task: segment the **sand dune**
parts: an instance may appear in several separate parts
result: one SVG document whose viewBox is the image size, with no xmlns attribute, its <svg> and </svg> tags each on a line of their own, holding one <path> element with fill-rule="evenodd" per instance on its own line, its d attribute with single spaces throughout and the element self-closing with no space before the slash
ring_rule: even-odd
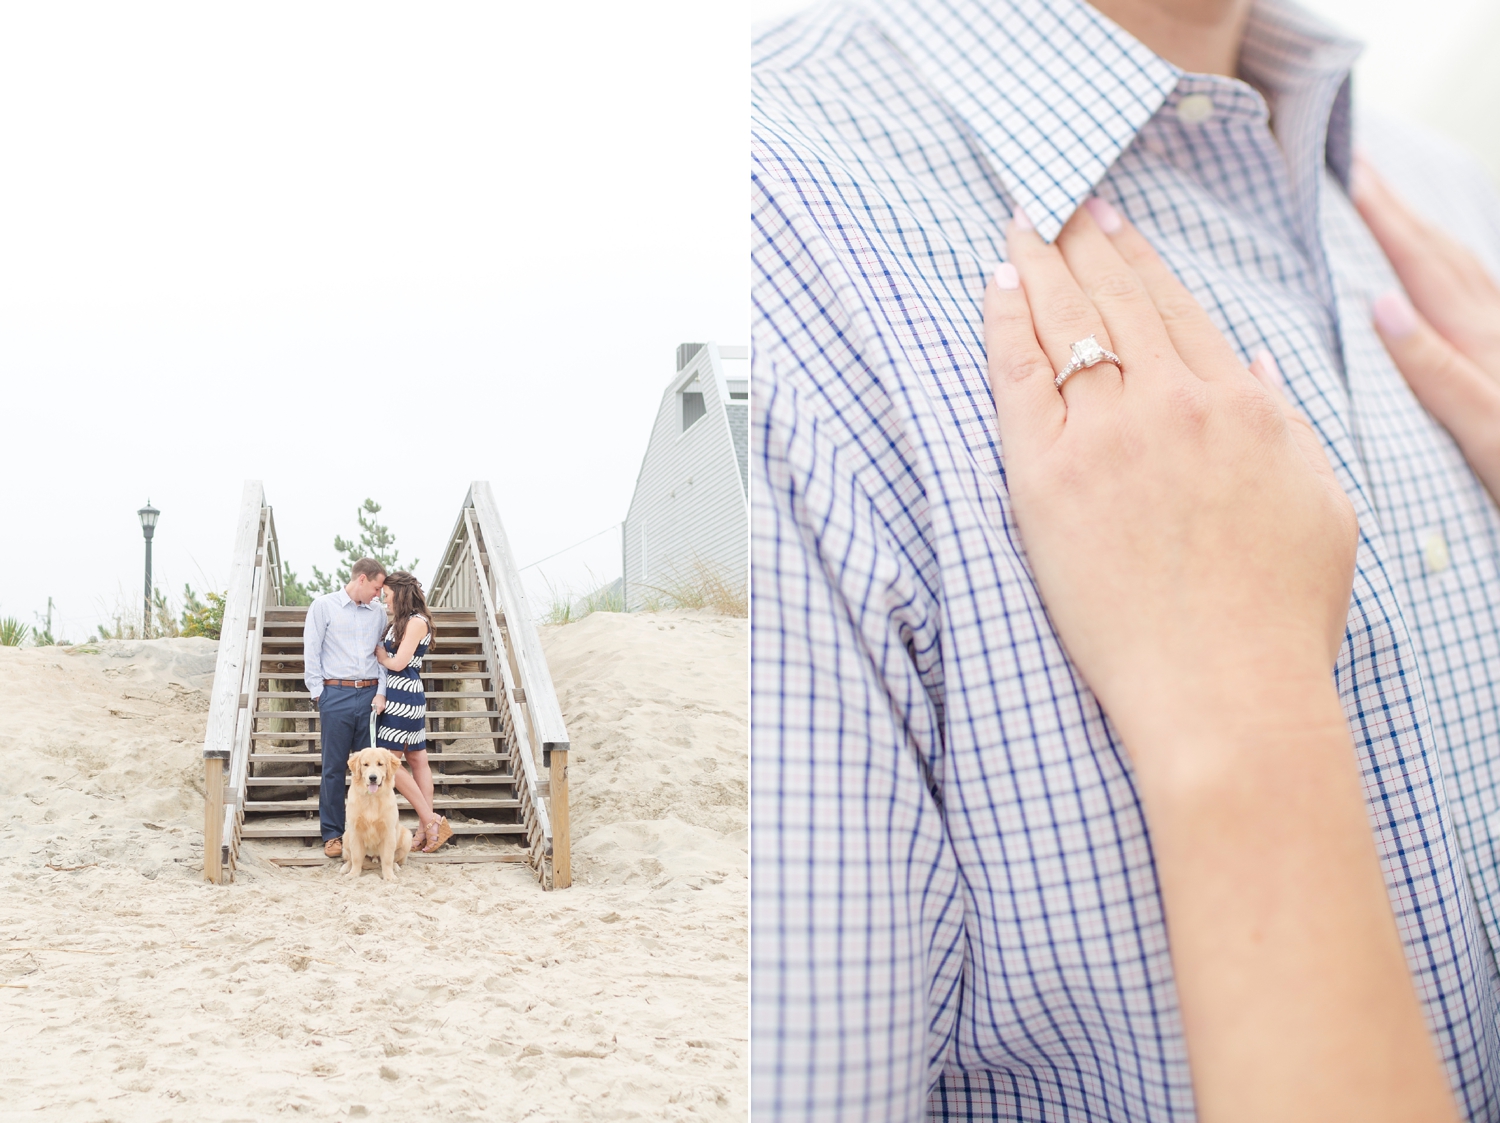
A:
<svg viewBox="0 0 1500 1123">
<path fill-rule="evenodd" d="M 370 873 L 350 884 L 329 869 L 278 869 L 249 843 L 235 885 L 217 888 L 201 882 L 201 742 L 215 645 L 202 639 L 100 644 L 88 649 L 0 649 L 0 878 L 0 1013 L 13 1058 L 0 1072 L 0 1120 L 262 1120 L 270 1117 L 475 1120 L 738 1119 L 745 1115 L 747 994 L 746 924 L 747 632 L 745 620 L 677 613 L 594 616 L 542 636 L 571 733 L 575 887 L 549 895 L 519 866 L 409 866 L 394 887 Z"/>
</svg>

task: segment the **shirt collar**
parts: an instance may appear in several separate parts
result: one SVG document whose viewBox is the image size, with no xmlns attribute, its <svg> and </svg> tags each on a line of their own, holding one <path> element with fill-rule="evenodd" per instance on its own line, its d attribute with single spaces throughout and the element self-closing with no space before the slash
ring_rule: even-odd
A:
<svg viewBox="0 0 1500 1123">
<path fill-rule="evenodd" d="M 336 603 L 341 607 L 355 603 L 344 588 L 341 588 L 335 593 Z"/>
<path fill-rule="evenodd" d="M 926 79 L 978 135 L 1011 199 L 1023 208 L 1043 237 L 1051 241 L 1186 76 L 1083 0 L 870 0 L 886 30 Z M 1272 97 L 1306 84 L 1311 75 L 1338 75 L 1324 107 L 1329 164 L 1341 178 L 1347 177 L 1350 147 L 1347 74 L 1360 47 L 1285 0 L 1258 0 L 1247 29 L 1241 68 Z"/>
</svg>

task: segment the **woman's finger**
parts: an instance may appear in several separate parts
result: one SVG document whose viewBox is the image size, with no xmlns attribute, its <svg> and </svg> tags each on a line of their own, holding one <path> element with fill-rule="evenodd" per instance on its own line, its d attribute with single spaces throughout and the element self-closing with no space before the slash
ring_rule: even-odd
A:
<svg viewBox="0 0 1500 1123">
<path fill-rule="evenodd" d="M 1163 322 L 1139 276 L 1118 252 L 1109 235 L 1118 233 L 1125 223 L 1121 215 L 1103 199 L 1091 198 L 1071 217 L 1056 242 L 1066 264 L 1086 297 L 1094 306 L 1123 361 L 1130 367 L 1124 378 L 1126 386 L 1149 384 L 1154 380 L 1188 377 L 1188 372 L 1175 352 Z"/>
<path fill-rule="evenodd" d="M 1170 270 L 1143 235 L 1132 225 L 1122 219 L 1118 228 L 1108 235 L 1115 248 L 1139 278 L 1154 306 L 1177 354 L 1192 372 L 1205 381 L 1243 377 L 1246 369 L 1222 333 L 1192 295 Z"/>
<path fill-rule="evenodd" d="M 986 288 L 984 306 L 984 331 L 989 377 L 995 401 L 1002 445 L 1007 463 L 1019 463 L 1050 445 L 1061 431 L 1067 410 L 1052 381 L 1053 371 L 1036 338 L 1026 296 L 1014 265 L 1006 262 L 996 266 Z"/>
<path fill-rule="evenodd" d="M 1073 277 L 1058 247 L 1044 243 L 1018 206 L 1007 235 L 1012 262 L 1017 266 L 1032 316 L 1036 338 L 1055 372 L 1062 372 L 1072 360 L 1073 345 L 1092 336 L 1101 348 L 1114 351 L 1111 339 L 1101 317 Z M 1069 405 L 1087 407 L 1092 403 L 1103 404 L 1117 399 L 1121 389 L 1121 373 L 1113 363 L 1102 362 L 1071 374 L 1062 386 L 1062 396 Z"/>
<path fill-rule="evenodd" d="M 1453 435 L 1482 477 L 1485 469 L 1470 450 L 1490 447 L 1500 418 L 1500 390 L 1491 377 L 1432 328 L 1401 293 L 1393 290 L 1377 298 L 1372 309 L 1375 326 L 1393 360 L 1420 402 Z"/>
<path fill-rule="evenodd" d="M 1472 254 L 1412 212 L 1367 163 L 1357 160 L 1351 182 L 1351 198 L 1395 270 L 1413 304 L 1431 325 L 1462 352 L 1500 377 L 1500 324 L 1495 324 L 1494 310 L 1500 306 L 1500 287 Z"/>
<path fill-rule="evenodd" d="M 1279 367 L 1271 353 L 1263 349 L 1256 354 L 1249 367 L 1250 372 L 1270 393 L 1281 409 L 1290 431 L 1305 460 L 1327 482 L 1338 488 L 1337 479 L 1322 442 L 1310 424 L 1295 407 L 1287 395 Z"/>
</svg>

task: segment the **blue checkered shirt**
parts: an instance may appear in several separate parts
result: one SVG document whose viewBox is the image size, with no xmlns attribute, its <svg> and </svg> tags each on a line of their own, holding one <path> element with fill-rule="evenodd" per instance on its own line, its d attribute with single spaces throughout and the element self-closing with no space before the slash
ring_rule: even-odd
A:
<svg viewBox="0 0 1500 1123">
<path fill-rule="evenodd" d="M 343 588 L 315 599 L 309 608 L 304 625 L 304 679 L 313 698 L 319 699 L 327 679 L 376 680 L 376 695 L 386 695 L 387 671 L 373 654 L 388 628 L 388 615 L 382 600 L 376 599 L 364 605 L 356 604 Z"/>
<path fill-rule="evenodd" d="M 1272 352 L 1355 504 L 1362 532 L 1347 638 L 1336 667 L 1388 886 L 1418 991 L 1460 1104 L 1471 1119 L 1500 1117 L 1500 1005 L 1492 950 L 1500 925 L 1500 516 L 1449 437 L 1416 403 L 1370 326 L 1370 299 L 1397 282 L 1345 194 L 1352 134 L 1349 71 L 1358 47 L 1280 0 L 1258 4 L 1245 37 L 1239 80 L 1181 72 L 1078 0 L 870 0 L 866 7 L 826 6 L 757 33 L 753 74 L 753 1109 L 757 1119 L 1188 1120 L 1193 1097 L 1150 841 L 1125 752 L 1049 626 L 1011 517 L 980 331 L 985 267 L 1003 257 L 1003 223 L 1019 202 L 1049 239 L 1092 191 L 1118 206 L 1150 239 L 1247 361 L 1261 347 Z M 1500 205 L 1476 167 L 1437 141 L 1361 117 L 1359 142 L 1399 191 L 1500 270 Z"/>
</svg>

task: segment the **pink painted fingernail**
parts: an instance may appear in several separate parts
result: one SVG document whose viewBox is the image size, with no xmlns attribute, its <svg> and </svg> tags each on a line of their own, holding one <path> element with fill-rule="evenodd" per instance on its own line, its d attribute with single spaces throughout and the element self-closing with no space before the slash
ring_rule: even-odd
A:
<svg viewBox="0 0 1500 1123">
<path fill-rule="evenodd" d="M 1012 221 L 1016 229 L 1024 231 L 1030 231 L 1034 230 L 1034 226 L 1022 207 L 1018 203 L 1014 209 L 1012 216 Z"/>
<path fill-rule="evenodd" d="M 1275 392 L 1279 393 L 1283 379 L 1277 363 L 1273 355 L 1267 349 L 1262 349 L 1255 354 L 1251 365 L 1252 373 L 1256 373 L 1262 382 Z"/>
<path fill-rule="evenodd" d="M 1397 290 L 1389 290 L 1375 299 L 1372 309 L 1374 320 L 1381 334 L 1394 341 L 1402 340 L 1417 331 L 1418 323 L 1415 311 L 1403 293 Z"/>
<path fill-rule="evenodd" d="M 1122 226 L 1122 220 L 1115 208 L 1106 201 L 1097 197 L 1091 197 L 1085 203 L 1086 208 L 1104 233 L 1111 235 L 1119 231 Z"/>
<path fill-rule="evenodd" d="M 1003 262 L 994 267 L 993 275 L 996 285 L 1003 290 L 1016 290 L 1019 286 L 1019 277 L 1017 269 L 1011 263 Z"/>
</svg>

